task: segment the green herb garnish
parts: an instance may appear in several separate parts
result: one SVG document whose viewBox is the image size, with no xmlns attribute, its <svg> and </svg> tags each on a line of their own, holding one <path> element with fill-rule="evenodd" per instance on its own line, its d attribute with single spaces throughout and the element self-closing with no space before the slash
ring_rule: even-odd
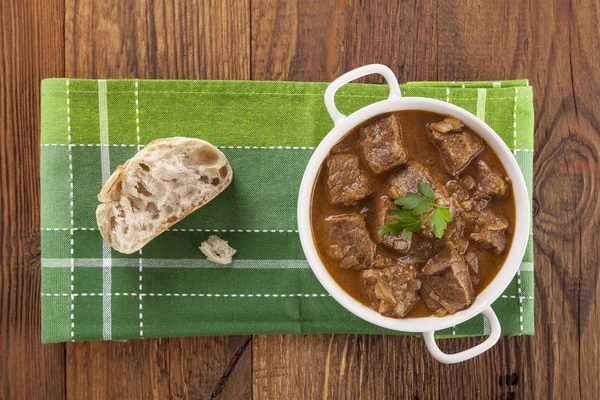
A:
<svg viewBox="0 0 600 400">
<path fill-rule="evenodd" d="M 435 203 L 435 193 L 429 184 L 422 182 L 418 182 L 418 193 L 409 192 L 402 196 L 395 199 L 394 203 L 401 208 L 390 212 L 396 220 L 385 223 L 378 232 L 378 236 L 402 234 L 403 239 L 408 240 L 414 232 L 418 232 L 421 228 L 424 221 L 429 217 L 429 225 L 434 235 L 438 239 L 442 237 L 448 223 L 452 218 L 449 208 L 443 205 L 439 205 Z"/>
</svg>

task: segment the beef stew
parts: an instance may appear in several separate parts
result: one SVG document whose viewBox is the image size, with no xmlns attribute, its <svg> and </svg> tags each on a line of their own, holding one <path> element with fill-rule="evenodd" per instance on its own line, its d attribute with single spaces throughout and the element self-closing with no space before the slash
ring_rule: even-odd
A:
<svg viewBox="0 0 600 400">
<path fill-rule="evenodd" d="M 515 203 L 505 169 L 496 155 L 477 134 L 455 119 L 424 111 L 402 111 L 375 117 L 350 131 L 332 149 L 320 169 L 314 186 L 311 204 L 311 225 L 316 248 L 328 272 L 341 287 L 354 298 L 383 315 L 394 318 L 437 316 L 452 314 L 469 306 L 477 296 L 493 279 L 503 264 L 513 237 L 515 217 Z"/>
</svg>

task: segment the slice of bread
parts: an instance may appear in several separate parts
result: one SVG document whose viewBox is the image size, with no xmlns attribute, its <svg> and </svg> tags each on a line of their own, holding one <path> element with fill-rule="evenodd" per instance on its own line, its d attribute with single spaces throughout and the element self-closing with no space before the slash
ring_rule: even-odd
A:
<svg viewBox="0 0 600 400">
<path fill-rule="evenodd" d="M 202 253 L 206 256 L 209 261 L 219 264 L 231 264 L 233 255 L 238 251 L 229 246 L 228 242 L 215 235 L 210 235 L 207 240 L 201 243 L 200 249 Z"/>
<path fill-rule="evenodd" d="M 232 181 L 233 172 L 227 159 L 223 153 L 208 142 L 193 138 L 176 137 L 156 140 L 147 145 L 129 160 L 117 168 L 105 184 L 98 196 L 101 203 L 95 212 L 99 229 L 105 241 L 116 250 L 127 255 L 137 251 L 155 237 L 183 218 L 210 201 L 223 191 Z"/>
</svg>

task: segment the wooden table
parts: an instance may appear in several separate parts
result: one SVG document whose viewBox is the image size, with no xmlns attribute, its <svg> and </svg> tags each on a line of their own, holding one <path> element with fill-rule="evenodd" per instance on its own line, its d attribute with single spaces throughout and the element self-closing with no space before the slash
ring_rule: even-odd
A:
<svg viewBox="0 0 600 400">
<path fill-rule="evenodd" d="M 600 299 L 599 295 L 600 219 L 599 183 L 600 131 L 599 3 L 593 0 L 467 1 L 460 6 L 451 1 L 434 0 L 406 1 L 326 1 L 198 0 L 83 1 L 79 0 L 1 0 L 0 167 L 1 264 L 0 277 L 0 399 L 187 398 L 359 398 L 600 399 Z M 534 88 L 536 115 L 534 206 L 536 274 L 536 336 L 504 338 L 484 356 L 452 367 L 439 364 L 428 355 L 421 338 L 345 335 L 216 337 L 40 345 L 39 119 L 40 81 L 44 77 L 222 79 L 329 81 L 347 70 L 373 61 L 389 65 L 402 81 L 427 80 L 493 80 L 529 77 Z M 481 339 L 443 340 L 446 351 L 465 349 Z"/>
</svg>

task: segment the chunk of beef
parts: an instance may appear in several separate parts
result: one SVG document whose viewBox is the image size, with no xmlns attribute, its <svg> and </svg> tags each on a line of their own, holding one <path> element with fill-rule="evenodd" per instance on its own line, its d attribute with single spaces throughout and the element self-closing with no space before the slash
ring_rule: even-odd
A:
<svg viewBox="0 0 600 400">
<path fill-rule="evenodd" d="M 377 233 L 386 222 L 394 221 L 396 219 L 389 213 L 393 210 L 398 208 L 391 200 L 388 196 L 382 196 L 376 200 L 374 224 L 375 231 L 373 236 L 376 238 L 376 243 L 380 244 L 403 253 L 409 250 L 411 243 L 411 239 L 405 240 L 402 238 L 402 234 L 394 235 L 388 234 L 390 235 L 379 236 Z"/>
<path fill-rule="evenodd" d="M 478 285 L 479 281 L 478 272 L 478 259 L 476 255 L 473 251 L 468 251 L 464 256 L 464 258 L 469 268 L 470 275 L 472 284 L 474 286 Z"/>
<path fill-rule="evenodd" d="M 418 193 L 418 183 L 423 182 L 427 183 L 431 186 L 435 193 L 437 198 L 446 199 L 447 195 L 445 188 L 437 179 L 434 179 L 428 169 L 422 164 L 416 161 L 411 161 L 405 168 L 392 175 L 389 180 L 389 184 L 388 195 L 393 199 L 403 196 L 409 192 Z"/>
<path fill-rule="evenodd" d="M 388 117 L 381 118 L 360 129 L 360 135 L 359 146 L 361 147 L 364 159 L 367 165 L 374 174 L 379 174 L 399 165 L 406 163 L 408 156 L 402 140 L 401 127 L 396 116 L 393 114 Z"/>
<path fill-rule="evenodd" d="M 461 177 L 460 181 L 463 186 L 466 190 L 472 190 L 475 188 L 477 184 L 474 178 L 470 175 L 465 175 Z"/>
<path fill-rule="evenodd" d="M 339 266 L 344 269 L 362 269 L 371 268 L 373 263 L 375 252 L 375 246 L 370 237 L 366 226 L 364 217 L 360 214 L 346 214 L 344 215 L 332 216 L 325 219 L 328 243 L 327 242 L 326 252 L 329 257 L 335 260 L 340 260 Z"/>
<path fill-rule="evenodd" d="M 429 136 L 441 153 L 442 163 L 447 172 L 452 175 L 456 175 L 465 168 L 474 157 L 482 151 L 484 147 L 483 142 L 478 136 L 468 131 L 467 129 L 460 121 L 453 118 L 445 118 L 444 120 L 435 123 L 431 123 L 427 125 Z"/>
<path fill-rule="evenodd" d="M 487 200 L 482 200 L 469 199 L 459 204 L 461 212 L 460 215 L 462 219 L 470 225 L 475 224 L 476 221 L 483 209 L 487 206 L 488 202 Z"/>
<path fill-rule="evenodd" d="M 447 247 L 456 248 L 460 254 L 464 254 L 467 249 L 468 245 L 468 239 L 464 237 L 464 232 L 466 225 L 463 219 L 459 217 L 455 217 L 452 221 L 449 222 L 442 238 L 444 243 Z"/>
<path fill-rule="evenodd" d="M 445 249 L 432 258 L 423 269 L 421 273 L 422 288 L 421 289 L 421 296 L 428 307 L 438 315 L 443 315 L 447 313 L 453 314 L 458 311 L 463 309 L 470 305 L 474 297 L 474 290 L 470 279 L 468 267 L 463 258 L 455 249 Z"/>
<path fill-rule="evenodd" d="M 373 262 L 373 268 L 377 268 L 379 269 L 388 267 L 394 265 L 398 263 L 397 258 L 398 257 L 393 257 L 385 256 L 381 254 L 377 254 Z"/>
<path fill-rule="evenodd" d="M 506 248 L 508 239 L 507 238 L 508 221 L 505 217 L 497 215 L 489 209 L 483 209 L 475 221 L 476 226 L 470 236 L 471 239 L 477 242 L 486 249 L 492 250 L 497 254 L 503 253 Z"/>
<path fill-rule="evenodd" d="M 381 269 L 370 269 L 364 270 L 361 274 L 362 281 L 364 289 L 370 301 L 370 307 L 384 316 L 399 318 L 404 317 L 419 300 L 419 291 L 421 284 L 413 267 L 409 265 L 403 265 L 401 264 Z"/>
<path fill-rule="evenodd" d="M 437 203 L 449 206 L 451 212 L 454 217 L 455 212 L 454 207 L 447 195 L 445 186 L 435 179 L 426 167 L 422 164 L 416 161 L 411 161 L 406 168 L 392 175 L 389 180 L 389 184 L 388 195 L 394 199 L 403 196 L 409 192 L 418 193 L 418 183 L 423 182 L 427 183 L 431 186 L 435 193 Z M 426 217 L 422 225 L 421 234 L 433 240 L 434 236 L 428 223 L 428 218 Z"/>
<path fill-rule="evenodd" d="M 442 133 L 460 133 L 466 131 L 467 127 L 459 120 L 451 117 L 444 118 L 444 120 L 428 124 L 428 128 L 436 131 Z"/>
<path fill-rule="evenodd" d="M 474 193 L 475 197 L 488 199 L 492 197 L 504 197 L 508 192 L 508 185 L 504 177 L 496 171 L 493 171 L 483 160 L 479 160 L 476 165 L 477 173 L 477 180 L 478 184 Z"/>
<path fill-rule="evenodd" d="M 471 196 L 469 192 L 462 183 L 461 181 L 457 180 L 451 180 L 446 183 L 446 187 L 447 191 L 451 197 L 455 199 L 457 202 L 461 203 L 470 199 Z"/>
<path fill-rule="evenodd" d="M 436 241 L 430 239 L 420 235 L 411 235 L 411 246 L 406 256 L 404 256 L 398 259 L 399 262 L 413 264 L 424 264 L 436 253 L 435 249 L 435 245 Z"/>
<path fill-rule="evenodd" d="M 361 200 L 373 192 L 370 180 L 366 172 L 361 169 L 359 165 L 359 159 L 356 155 L 350 154 L 333 154 L 328 157 L 326 164 L 328 168 L 328 173 L 327 184 L 330 202 L 333 204 L 340 204 L 349 205 L 356 201 Z"/>
<path fill-rule="evenodd" d="M 472 190 L 476 188 L 477 183 L 471 175 L 465 175 L 458 180 L 451 180 L 446 183 L 446 189 L 450 197 L 454 198 L 458 203 L 464 202 L 472 198 Z"/>
</svg>

